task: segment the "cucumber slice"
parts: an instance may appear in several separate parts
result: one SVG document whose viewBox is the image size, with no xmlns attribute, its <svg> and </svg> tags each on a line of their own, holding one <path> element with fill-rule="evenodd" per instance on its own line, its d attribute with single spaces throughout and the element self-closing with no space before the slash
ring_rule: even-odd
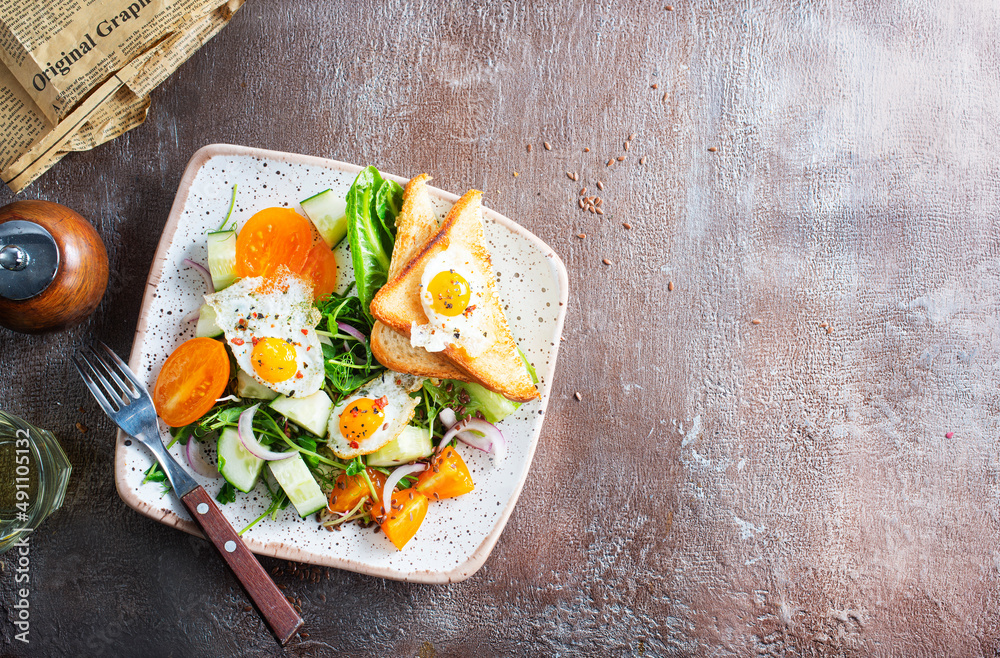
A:
<svg viewBox="0 0 1000 658">
<path fill-rule="evenodd" d="M 265 461 L 248 452 L 240 441 L 237 430 L 233 428 L 225 428 L 219 436 L 217 446 L 219 471 L 228 482 L 241 491 L 246 492 L 252 491 L 256 484 Z"/>
<path fill-rule="evenodd" d="M 217 314 L 215 310 L 207 304 L 203 304 L 200 311 L 195 333 L 196 337 L 216 337 L 222 335 L 224 331 L 217 325 Z"/>
<path fill-rule="evenodd" d="M 302 398 L 290 398 L 282 396 L 274 400 L 269 406 L 300 427 L 319 437 L 323 437 L 326 433 L 329 419 L 333 406 L 331 399 L 324 391 L 320 390 L 313 394 Z"/>
<path fill-rule="evenodd" d="M 266 400 L 272 400 L 278 397 L 278 393 L 263 385 L 258 382 L 250 375 L 241 369 L 237 369 L 236 381 L 236 396 L 243 398 L 250 398 Z"/>
<path fill-rule="evenodd" d="M 429 432 L 423 429 L 408 425 L 403 430 L 396 438 L 368 456 L 366 461 L 369 466 L 395 466 L 408 463 L 420 458 L 429 456 L 433 453 L 434 449 Z"/>
<path fill-rule="evenodd" d="M 495 423 L 515 412 L 520 404 L 509 400 L 501 395 L 490 390 L 478 384 L 469 382 L 455 382 L 464 388 L 472 399 L 472 403 L 480 409 L 488 422 Z"/>
<path fill-rule="evenodd" d="M 302 208 L 328 246 L 332 248 L 340 242 L 347 234 L 346 203 L 346 197 L 339 195 L 328 189 L 300 202 Z"/>
<path fill-rule="evenodd" d="M 318 511 L 327 505 L 327 500 L 320 487 L 312 475 L 300 454 L 296 454 L 294 457 L 267 463 L 272 474 L 300 515 L 306 517 Z"/>
<path fill-rule="evenodd" d="M 236 231 L 218 231 L 208 233 L 207 240 L 208 262 L 209 268 L 216 291 L 221 290 L 231 285 L 237 278 L 235 271 L 236 265 L 236 248 L 237 236 Z"/>
</svg>

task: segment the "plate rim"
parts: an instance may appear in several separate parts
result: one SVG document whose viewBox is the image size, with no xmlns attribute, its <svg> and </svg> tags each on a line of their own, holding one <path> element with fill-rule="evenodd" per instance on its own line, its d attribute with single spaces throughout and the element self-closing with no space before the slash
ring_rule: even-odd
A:
<svg viewBox="0 0 1000 658">
<path fill-rule="evenodd" d="M 349 558 L 321 554 L 296 547 L 285 542 L 265 543 L 248 536 L 243 540 L 253 553 L 292 561 L 337 568 L 368 575 L 400 581 L 433 584 L 461 582 L 475 574 L 485 563 L 506 526 L 523 490 L 545 422 L 543 414 L 542 425 L 532 439 L 527 452 L 527 466 L 493 527 L 480 545 L 461 563 L 449 571 L 426 570 L 406 571 L 354 561 Z M 248 156 L 271 160 L 318 166 L 356 173 L 365 168 L 356 164 L 314 156 L 222 143 L 205 145 L 194 153 L 186 166 L 182 176 L 150 267 L 129 358 L 129 366 L 134 370 L 140 366 L 140 348 L 147 334 L 149 309 L 166 264 L 167 252 L 173 241 L 194 180 L 200 170 L 210 159 L 220 156 Z M 532 242 L 543 256 L 551 261 L 560 289 L 560 303 L 550 355 L 552 374 L 541 400 L 542 409 L 547 412 L 568 305 L 568 275 L 565 265 L 554 249 L 529 230 L 498 212 L 483 207 L 484 215 Z M 117 433 L 114 468 L 116 489 L 120 498 L 132 509 L 158 522 L 196 536 L 204 537 L 196 523 L 183 519 L 173 512 L 157 509 L 138 497 L 138 492 L 126 485 L 125 442 L 128 437 L 120 429 Z M 431 192 L 453 204 L 460 196 L 429 185 Z M 410 179 L 383 173 L 383 177 L 404 184 Z"/>
</svg>

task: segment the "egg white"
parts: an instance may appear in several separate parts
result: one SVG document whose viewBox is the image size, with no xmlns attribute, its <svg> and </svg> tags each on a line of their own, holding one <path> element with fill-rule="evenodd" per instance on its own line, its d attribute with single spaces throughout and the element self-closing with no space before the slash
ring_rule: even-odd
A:
<svg viewBox="0 0 1000 658">
<path fill-rule="evenodd" d="M 313 295 L 311 284 L 282 267 L 275 276 L 244 278 L 222 291 L 206 296 L 206 301 L 217 313 L 217 321 L 240 368 L 264 386 L 289 397 L 307 397 L 323 387 L 324 369 L 322 349 L 315 327 L 321 319 L 321 313 L 312 305 Z M 254 347 L 254 341 L 269 337 L 279 339 L 293 346 L 296 354 L 297 373 L 283 382 L 268 382 L 261 378 L 254 369 L 251 358 Z"/>
<path fill-rule="evenodd" d="M 490 328 L 492 324 L 489 317 L 491 307 L 486 303 L 489 290 L 486 282 L 476 266 L 472 254 L 459 246 L 451 246 L 429 260 L 422 273 L 420 292 L 421 303 L 428 320 L 427 324 L 420 325 L 411 321 L 411 346 L 421 347 L 431 352 L 443 351 L 449 344 L 461 347 L 473 358 L 486 350 L 494 341 Z M 436 274 L 450 270 L 464 277 L 469 284 L 470 294 L 469 308 L 475 307 L 472 311 L 454 316 L 447 316 L 434 311 L 432 294 L 427 289 Z"/>
</svg>

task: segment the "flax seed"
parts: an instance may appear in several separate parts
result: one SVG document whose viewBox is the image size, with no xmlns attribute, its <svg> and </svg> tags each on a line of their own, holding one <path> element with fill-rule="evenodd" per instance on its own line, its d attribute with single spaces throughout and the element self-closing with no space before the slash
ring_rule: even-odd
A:
<svg viewBox="0 0 1000 658">
<path fill-rule="evenodd" d="M 609 266 L 613 264 L 612 261 L 606 258 L 605 257 L 602 261 L 604 265 L 605 265 Z"/>
<path fill-rule="evenodd" d="M 526 149 L 528 153 L 532 152 L 532 144 L 527 144 Z"/>
<path fill-rule="evenodd" d="M 673 11 L 674 9 L 675 8 L 671 5 L 668 5 L 664 8 L 668 11 Z"/>
<path fill-rule="evenodd" d="M 672 292 L 674 289 L 674 283 L 671 281 L 669 281 L 667 287 L 668 291 Z"/>
<path fill-rule="evenodd" d="M 596 185 L 597 185 L 598 189 L 603 191 L 604 190 L 604 186 L 603 182 L 599 180 Z"/>
<path fill-rule="evenodd" d="M 595 201 L 595 205 L 597 206 L 601 206 L 603 202 L 603 198 L 601 197 L 596 197 Z"/>
<path fill-rule="evenodd" d="M 588 210 L 592 213 L 595 213 L 596 210 L 594 206 L 588 206 Z"/>
<path fill-rule="evenodd" d="M 612 158 L 607 161 L 606 166 L 610 167 L 614 162 L 614 159 Z"/>
<path fill-rule="evenodd" d="M 646 157 L 644 156 L 639 159 L 639 163 L 640 165 L 644 165 L 646 161 Z"/>
<path fill-rule="evenodd" d="M 820 328 L 827 328 L 828 326 L 829 325 L 825 322 L 823 322 L 819 324 Z"/>
<path fill-rule="evenodd" d="M 617 157 L 617 161 L 621 162 L 625 160 L 626 159 L 625 156 L 622 155 Z"/>
<path fill-rule="evenodd" d="M 580 196 L 586 195 L 587 189 L 586 187 L 582 187 L 579 193 Z"/>
<path fill-rule="evenodd" d="M 586 207 L 583 199 L 580 199 L 578 203 L 578 204 L 581 209 L 585 209 L 585 207 Z"/>
<path fill-rule="evenodd" d="M 632 227 L 630 223 L 624 222 L 623 224 L 622 222 L 623 229 L 624 228 L 627 230 L 631 229 Z"/>
<path fill-rule="evenodd" d="M 630 147 L 630 142 L 626 141 L 625 143 L 624 141 L 623 147 L 625 151 L 629 151 Z"/>
<path fill-rule="evenodd" d="M 547 142 L 544 142 L 543 145 L 546 151 L 547 150 L 551 150 L 552 148 L 551 144 Z"/>
<path fill-rule="evenodd" d="M 752 320 L 752 324 L 754 325 L 758 325 L 762 324 L 762 320 L 756 318 Z"/>
<path fill-rule="evenodd" d="M 412 500 L 413 500 L 414 496 L 412 491 L 410 491 L 409 494 L 409 499 Z"/>
<path fill-rule="evenodd" d="M 709 147 L 708 150 L 710 152 L 717 152 L 717 147 L 711 146 L 713 147 Z"/>
<path fill-rule="evenodd" d="M 573 180 L 573 173 L 567 171 L 566 173 L 567 177 L 571 180 Z"/>
<path fill-rule="evenodd" d="M 661 101 L 666 101 L 668 97 L 668 93 L 666 92 L 664 92 L 663 97 L 662 95 Z"/>
<path fill-rule="evenodd" d="M 601 215 L 605 214 L 604 213 L 604 212 L 600 207 L 596 207 L 595 210 L 596 214 Z"/>
<path fill-rule="evenodd" d="M 590 152 L 590 148 L 588 147 L 587 147 L 583 149 L 584 152 L 587 153 L 585 152 Z"/>
<path fill-rule="evenodd" d="M 579 174 L 578 172 L 574 172 L 573 176 L 573 180 L 575 181 L 579 181 Z"/>
<path fill-rule="evenodd" d="M 513 175 L 514 177 L 518 177 L 519 176 L 519 172 L 515 171 L 514 170 Z"/>
<path fill-rule="evenodd" d="M 826 332 L 828 335 L 833 333 L 833 331 L 834 331 L 832 327 L 828 327 L 826 331 Z"/>
<path fill-rule="evenodd" d="M 439 500 L 440 498 L 440 496 L 437 491 L 433 492 L 434 497 Z"/>
<path fill-rule="evenodd" d="M 658 85 L 659 84 L 655 83 L 651 85 L 651 88 L 655 90 L 658 89 Z"/>
<path fill-rule="evenodd" d="M 575 392 L 574 396 L 576 400 L 580 401 L 582 400 L 582 396 L 580 392 L 578 391 L 576 392 Z"/>
<path fill-rule="evenodd" d="M 581 239 L 585 239 L 587 237 L 585 233 L 579 233 L 578 232 L 577 237 Z"/>
</svg>

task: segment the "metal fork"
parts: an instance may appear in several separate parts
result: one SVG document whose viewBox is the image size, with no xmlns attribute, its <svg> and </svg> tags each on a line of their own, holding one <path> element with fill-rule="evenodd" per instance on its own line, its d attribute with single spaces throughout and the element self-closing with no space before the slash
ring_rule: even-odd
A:
<svg viewBox="0 0 1000 658">
<path fill-rule="evenodd" d="M 208 493 L 176 462 L 163 445 L 152 400 L 145 388 L 127 365 L 106 345 L 97 340 L 95 347 L 81 349 L 73 356 L 74 364 L 92 394 L 106 414 L 127 434 L 145 445 L 153 454 L 166 474 L 175 492 L 238 578 L 281 643 L 285 644 L 304 622 L 244 543 Z"/>
</svg>

